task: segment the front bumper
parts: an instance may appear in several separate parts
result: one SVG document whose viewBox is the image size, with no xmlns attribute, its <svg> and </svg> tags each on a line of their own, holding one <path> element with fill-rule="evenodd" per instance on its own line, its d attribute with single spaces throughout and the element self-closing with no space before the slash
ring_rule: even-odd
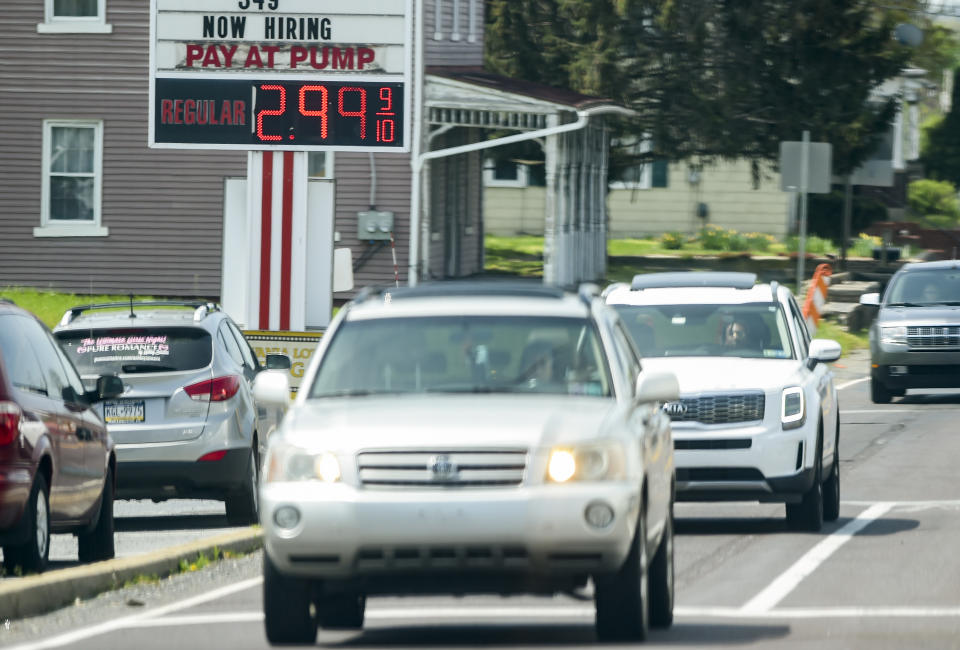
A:
<svg viewBox="0 0 960 650">
<path fill-rule="evenodd" d="M 809 414 L 803 427 L 784 431 L 777 420 L 774 425 L 765 422 L 742 426 L 706 427 L 687 429 L 675 426 L 674 431 L 677 501 L 743 501 L 798 502 L 813 483 L 817 427 L 817 419 Z"/>
<path fill-rule="evenodd" d="M 870 376 L 892 390 L 898 390 L 912 388 L 960 388 L 960 351 L 945 350 L 941 351 L 910 351 L 906 345 L 896 344 L 873 344 Z"/>
<path fill-rule="evenodd" d="M 515 488 L 400 490 L 359 489 L 343 484 L 330 485 L 311 482 L 262 484 L 260 494 L 266 553 L 282 573 L 347 582 L 367 593 L 513 591 L 507 585 L 525 576 L 546 580 L 614 571 L 621 566 L 628 553 L 635 531 L 640 499 L 638 486 L 621 483 L 534 486 Z M 594 502 L 604 502 L 614 510 L 614 520 L 600 531 L 585 523 L 585 509 Z M 273 519 L 278 508 L 293 505 L 300 513 L 299 523 L 291 529 L 281 529 Z M 531 581 L 520 579 L 521 591 L 531 591 Z M 491 589 L 477 587 L 487 579 Z M 438 583 L 429 578 L 441 576 Z"/>
</svg>

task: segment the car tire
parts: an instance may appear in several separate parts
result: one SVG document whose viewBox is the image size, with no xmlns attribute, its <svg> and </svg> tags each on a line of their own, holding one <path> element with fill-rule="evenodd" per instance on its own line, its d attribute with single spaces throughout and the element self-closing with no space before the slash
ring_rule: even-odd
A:
<svg viewBox="0 0 960 650">
<path fill-rule="evenodd" d="M 649 573 L 649 608 L 650 626 L 658 628 L 669 628 L 673 621 L 674 596 L 675 592 L 673 516 L 673 508 L 671 503 L 669 509 L 660 543 L 651 563 Z"/>
<path fill-rule="evenodd" d="M 259 479 L 259 462 L 256 444 L 250 451 L 242 486 L 239 491 L 226 496 L 225 505 L 227 520 L 232 525 L 240 526 L 258 523 L 259 507 L 258 499 Z"/>
<path fill-rule="evenodd" d="M 800 503 L 786 505 L 787 526 L 794 530 L 802 530 L 810 532 L 817 532 L 821 530 L 824 517 L 824 498 L 822 478 L 822 438 L 818 437 L 815 454 L 814 477 L 812 485 L 803 495 Z"/>
<path fill-rule="evenodd" d="M 891 402 L 893 395 L 883 382 L 875 378 L 871 377 L 870 385 L 871 387 L 871 398 L 873 403 L 878 404 L 887 404 Z"/>
<path fill-rule="evenodd" d="M 641 511 L 638 523 L 637 530 L 629 553 L 622 567 L 614 574 L 603 575 L 595 578 L 595 606 L 596 610 L 595 627 L 597 636 L 600 641 L 642 641 L 646 639 L 649 625 L 649 591 L 645 523 L 645 514 Z"/>
<path fill-rule="evenodd" d="M 99 510 L 94 528 L 88 532 L 78 534 L 79 560 L 85 563 L 112 559 L 115 555 L 114 526 L 114 485 L 112 469 L 108 468 L 102 493 Z"/>
<path fill-rule="evenodd" d="M 49 490 L 44 474 L 37 472 L 24 513 L 24 524 L 29 532 L 27 540 L 20 544 L 5 545 L 3 549 L 4 555 L 3 563 L 8 575 L 15 575 L 18 570 L 24 574 L 42 572 L 46 569 L 49 556 L 50 530 Z"/>
<path fill-rule="evenodd" d="M 831 522 L 835 521 L 839 518 L 840 506 L 840 468 L 839 445 L 839 422 L 834 449 L 834 459 L 830 476 L 824 484 L 823 489 L 824 500 L 823 513 L 824 521 Z"/>
<path fill-rule="evenodd" d="M 326 596 L 318 598 L 316 605 L 317 616 L 320 628 L 337 630 L 362 629 L 364 620 L 366 596 L 362 594 L 340 594 L 335 596 Z"/>
<path fill-rule="evenodd" d="M 313 645 L 316 640 L 318 623 L 313 605 L 313 584 L 307 579 L 282 575 L 273 564 L 268 554 L 264 551 L 263 568 L 263 603 L 265 632 L 269 643 L 279 645 Z"/>
</svg>

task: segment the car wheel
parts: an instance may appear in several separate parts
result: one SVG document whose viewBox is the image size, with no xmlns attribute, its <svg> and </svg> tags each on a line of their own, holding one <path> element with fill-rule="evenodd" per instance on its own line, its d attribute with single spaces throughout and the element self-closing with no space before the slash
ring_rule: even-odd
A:
<svg viewBox="0 0 960 650">
<path fill-rule="evenodd" d="M 49 490 L 45 477 L 38 471 L 24 513 L 26 527 L 30 532 L 26 541 L 21 544 L 7 545 L 3 547 L 4 555 L 4 566 L 8 574 L 16 574 L 18 568 L 24 574 L 44 571 L 48 563 L 50 536 Z"/>
<path fill-rule="evenodd" d="M 80 562 L 92 562 L 112 559 L 115 555 L 114 530 L 114 486 L 112 469 L 108 469 L 101 497 L 100 507 L 95 526 L 90 532 L 78 534 L 79 558 Z"/>
<path fill-rule="evenodd" d="M 817 532 L 821 530 L 824 517 L 824 499 L 822 477 L 822 447 L 821 438 L 818 437 L 815 454 L 814 477 L 812 485 L 804 494 L 800 503 L 786 505 L 787 524 L 790 528 L 796 530 L 804 530 L 810 532 Z"/>
<path fill-rule="evenodd" d="M 316 608 L 319 627 L 326 629 L 362 629 L 364 620 L 366 596 L 361 594 L 342 594 L 335 596 L 325 596 L 318 599 Z"/>
<path fill-rule="evenodd" d="M 316 610 L 313 606 L 313 584 L 306 579 L 282 575 L 272 563 L 268 554 L 264 551 L 263 570 L 263 602 L 265 631 L 268 641 L 272 644 L 281 644 L 312 645 L 316 642 L 317 626 Z"/>
<path fill-rule="evenodd" d="M 674 557 L 673 508 L 671 503 L 667 516 L 661 541 L 650 566 L 650 603 L 649 607 L 650 625 L 659 628 L 667 628 L 671 626 L 673 621 L 674 593 Z"/>
<path fill-rule="evenodd" d="M 225 502 L 226 514 L 228 521 L 231 525 L 245 525 L 258 523 L 258 495 L 259 463 L 257 450 L 255 445 L 250 452 L 243 484 L 240 490 L 236 493 L 227 495 Z"/>
<path fill-rule="evenodd" d="M 891 391 L 886 386 L 884 383 L 874 378 L 871 378 L 871 398 L 874 404 L 885 404 L 890 403 L 893 396 Z"/>
<path fill-rule="evenodd" d="M 597 637 L 602 641 L 644 641 L 647 635 L 649 623 L 649 606 L 648 567 L 646 546 L 645 515 L 641 512 L 634 540 L 629 554 L 622 567 L 615 574 L 596 577 L 595 600 L 596 615 L 595 622 Z"/>
<path fill-rule="evenodd" d="M 830 476 L 824 484 L 823 488 L 824 500 L 823 516 L 824 520 L 830 522 L 835 521 L 839 518 L 840 504 L 840 468 L 839 445 L 839 422 L 834 451 L 834 461 L 832 467 Z"/>
</svg>

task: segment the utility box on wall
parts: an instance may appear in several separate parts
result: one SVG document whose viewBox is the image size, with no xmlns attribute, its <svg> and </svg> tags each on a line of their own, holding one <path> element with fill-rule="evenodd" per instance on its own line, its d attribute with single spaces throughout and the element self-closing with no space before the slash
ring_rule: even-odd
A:
<svg viewBox="0 0 960 650">
<path fill-rule="evenodd" d="M 369 240 L 389 240 L 391 232 L 394 226 L 394 213 L 389 211 L 372 211 L 358 212 L 357 233 L 357 239 L 362 241 Z"/>
</svg>

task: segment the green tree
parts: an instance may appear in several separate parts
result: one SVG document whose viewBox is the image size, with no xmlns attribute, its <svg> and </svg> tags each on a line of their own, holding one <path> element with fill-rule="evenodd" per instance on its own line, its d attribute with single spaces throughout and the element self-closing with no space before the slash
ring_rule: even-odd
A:
<svg viewBox="0 0 960 650">
<path fill-rule="evenodd" d="M 958 202 L 956 186 L 947 181 L 938 181 L 927 179 L 922 179 L 910 183 L 908 187 L 908 205 L 911 214 L 916 220 L 929 226 L 940 228 L 954 228 L 960 218 L 960 206 Z"/>
<path fill-rule="evenodd" d="M 951 110 L 940 120 L 935 122 L 925 130 L 924 147 L 921 157 L 927 176 L 933 179 L 948 181 L 956 185 L 960 185 L 960 68 L 954 72 Z"/>
<path fill-rule="evenodd" d="M 810 130 L 812 139 L 833 143 L 835 170 L 840 174 L 859 165 L 895 116 L 895 97 L 870 101 L 879 84 L 897 74 L 908 61 L 909 51 L 890 37 L 900 13 L 860 0 L 492 0 L 488 3 L 487 62 L 492 69 L 525 79 L 569 87 L 582 92 L 602 95 L 636 110 L 636 116 L 619 124 L 620 133 L 652 138 L 654 145 L 647 158 L 689 159 L 695 163 L 716 158 L 750 158 L 761 163 L 777 161 L 780 141 L 799 139 L 803 130 Z M 909 8 L 919 0 L 904 0 L 899 4 Z"/>
</svg>

